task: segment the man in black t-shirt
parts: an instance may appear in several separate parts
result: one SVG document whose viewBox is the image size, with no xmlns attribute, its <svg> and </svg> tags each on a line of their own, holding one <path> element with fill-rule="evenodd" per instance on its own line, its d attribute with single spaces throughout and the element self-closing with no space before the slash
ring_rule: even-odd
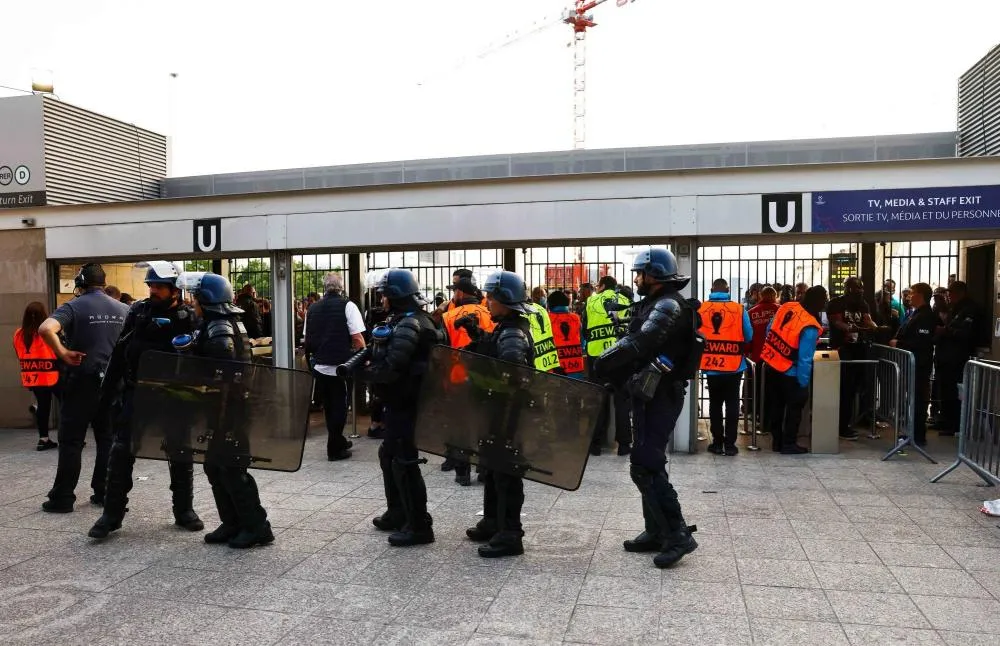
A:
<svg viewBox="0 0 1000 646">
<path fill-rule="evenodd" d="M 871 318 L 870 308 L 863 295 L 863 284 L 860 278 L 850 277 L 844 283 L 845 292 L 843 296 L 831 300 L 827 309 L 830 326 L 830 346 L 838 351 L 841 361 L 858 361 L 867 359 L 867 348 L 871 344 L 867 334 L 879 328 Z M 862 410 L 870 410 L 870 404 L 866 406 L 866 399 L 871 395 L 864 386 L 866 382 L 867 365 L 843 364 L 841 372 L 840 415 L 840 437 L 849 440 L 856 440 L 859 434 L 851 428 L 855 397 L 860 392 L 862 396 Z"/>
</svg>

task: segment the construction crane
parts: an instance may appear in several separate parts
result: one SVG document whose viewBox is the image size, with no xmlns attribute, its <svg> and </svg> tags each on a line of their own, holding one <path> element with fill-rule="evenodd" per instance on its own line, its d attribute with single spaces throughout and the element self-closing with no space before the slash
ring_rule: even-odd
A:
<svg viewBox="0 0 1000 646">
<path fill-rule="evenodd" d="M 563 22 L 573 27 L 574 35 L 573 45 L 574 51 L 574 149 L 584 149 L 586 140 L 586 36 L 588 29 L 598 25 L 593 19 L 591 11 L 599 5 L 604 4 L 608 0 L 575 0 L 575 8 L 567 10 Z M 617 6 L 621 7 L 636 0 L 617 0 Z"/>
<path fill-rule="evenodd" d="M 461 59 L 448 73 L 455 72 L 475 60 L 481 60 L 520 41 L 543 32 L 556 25 L 567 24 L 573 28 L 574 37 L 571 44 L 574 49 L 574 101 L 573 112 L 574 134 L 574 149 L 584 149 L 586 141 L 586 36 L 588 29 L 597 26 L 591 11 L 609 0 L 574 0 L 574 7 L 565 10 L 561 16 L 544 18 L 536 21 L 526 28 L 511 32 L 498 42 L 490 45 L 475 55 Z M 616 0 L 617 6 L 622 7 L 636 0 Z M 429 77 L 416 84 L 422 87 L 435 78 Z"/>
</svg>

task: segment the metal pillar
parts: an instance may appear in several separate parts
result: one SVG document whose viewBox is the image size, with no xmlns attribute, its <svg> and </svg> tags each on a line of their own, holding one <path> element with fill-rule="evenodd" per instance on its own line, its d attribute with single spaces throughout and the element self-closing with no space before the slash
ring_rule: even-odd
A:
<svg viewBox="0 0 1000 646">
<path fill-rule="evenodd" d="M 516 249 L 503 249 L 503 267 L 505 271 L 517 272 L 517 262 Z M 526 281 L 528 276 L 523 276 Z"/>
<path fill-rule="evenodd" d="M 275 367 L 294 368 L 294 339 L 292 254 L 286 251 L 277 251 L 270 254 L 272 297 L 272 339 L 272 360 Z"/>
<path fill-rule="evenodd" d="M 696 402 L 697 398 L 697 377 L 688 383 L 687 394 L 684 401 L 684 405 L 672 437 L 671 451 L 693 453 L 697 451 L 697 435 L 698 415 Z M 673 240 L 670 246 L 678 262 L 678 267 L 681 274 L 691 276 L 690 284 L 681 292 L 685 297 L 690 298 L 698 281 L 696 260 L 697 256 L 695 239 L 679 238 Z"/>
<path fill-rule="evenodd" d="M 348 255 L 348 282 L 347 291 L 350 298 L 359 308 L 363 308 L 363 277 L 364 271 L 362 267 L 362 258 L 361 254 L 354 253 Z"/>
</svg>

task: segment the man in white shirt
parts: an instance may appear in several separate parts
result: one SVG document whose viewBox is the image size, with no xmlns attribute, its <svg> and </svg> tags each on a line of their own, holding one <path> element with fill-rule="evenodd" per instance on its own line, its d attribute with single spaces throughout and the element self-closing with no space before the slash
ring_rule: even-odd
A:
<svg viewBox="0 0 1000 646">
<path fill-rule="evenodd" d="M 336 366 L 345 362 L 352 354 L 365 347 L 364 333 L 366 328 L 358 306 L 345 298 L 343 278 L 338 272 L 330 272 L 324 278 L 325 296 L 309 307 L 304 327 L 305 349 L 310 354 L 313 371 L 317 381 L 317 396 L 323 404 L 328 433 L 327 454 L 330 461 L 342 460 L 351 457 L 351 442 L 344 437 L 348 406 L 348 389 L 346 380 L 336 376 Z"/>
</svg>

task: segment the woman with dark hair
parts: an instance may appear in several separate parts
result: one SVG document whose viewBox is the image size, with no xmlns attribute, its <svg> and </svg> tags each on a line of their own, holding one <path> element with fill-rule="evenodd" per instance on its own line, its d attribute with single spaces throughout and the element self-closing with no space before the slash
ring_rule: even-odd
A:
<svg viewBox="0 0 1000 646">
<path fill-rule="evenodd" d="M 29 407 L 35 418 L 39 436 L 36 450 L 41 451 L 57 448 L 57 443 L 49 439 L 49 425 L 52 397 L 56 394 L 59 377 L 58 366 L 55 354 L 41 338 L 38 333 L 38 328 L 48 316 L 45 306 L 39 302 L 31 302 L 24 311 L 21 327 L 14 332 L 13 344 L 19 359 L 22 385 L 30 390 L 35 396 L 38 405 Z"/>
</svg>

